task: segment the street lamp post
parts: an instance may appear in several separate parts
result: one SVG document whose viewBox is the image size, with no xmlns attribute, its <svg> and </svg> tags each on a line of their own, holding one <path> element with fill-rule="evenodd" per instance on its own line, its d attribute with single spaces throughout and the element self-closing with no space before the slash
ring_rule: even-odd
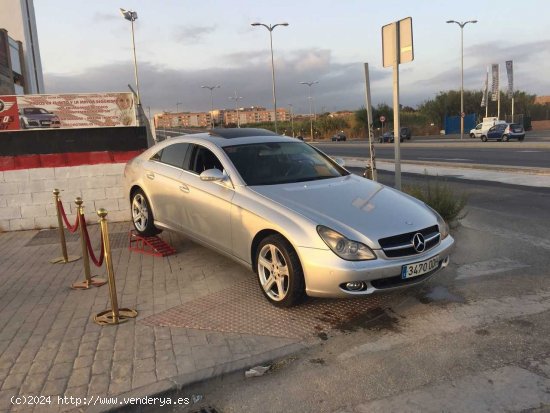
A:
<svg viewBox="0 0 550 413">
<path fill-rule="evenodd" d="M 137 12 L 120 8 L 120 12 L 125 19 L 131 22 L 132 45 L 133 49 L 134 67 L 136 87 L 137 101 L 137 105 L 141 106 L 140 94 L 138 74 L 137 62 L 135 46 L 134 27 L 134 21 L 138 19 Z"/>
<path fill-rule="evenodd" d="M 244 98 L 239 96 L 238 97 L 237 90 L 235 90 L 235 95 L 231 97 L 229 97 L 230 100 L 234 100 L 235 102 L 235 109 L 237 117 L 237 127 L 240 128 L 240 119 L 238 107 L 238 101 Z"/>
<path fill-rule="evenodd" d="M 300 84 L 307 85 L 309 88 L 309 95 L 307 98 L 310 102 L 309 108 L 310 122 L 310 127 L 311 137 L 313 141 L 313 118 L 314 114 L 312 113 L 313 97 L 312 98 L 311 88 L 314 84 L 318 84 L 320 82 L 316 81 L 311 81 L 309 82 L 299 82 Z M 313 112 L 315 112 L 314 108 Z"/>
<path fill-rule="evenodd" d="M 295 135 L 294 129 L 293 116 L 293 105 L 291 104 L 289 104 L 290 109 L 291 125 L 292 136 L 294 139 Z"/>
<path fill-rule="evenodd" d="M 204 85 L 200 88 L 209 89 L 211 93 L 211 124 L 212 129 L 214 128 L 213 111 L 213 90 L 222 86 L 218 85 L 212 86 Z"/>
<path fill-rule="evenodd" d="M 461 32 L 461 96 L 461 106 L 460 110 L 461 126 L 461 140 L 463 139 L 464 133 L 464 101 L 463 97 L 464 87 L 464 63 L 463 40 L 463 29 L 466 24 L 471 23 L 477 23 L 477 20 L 473 20 L 462 22 L 451 20 L 449 20 L 445 23 L 455 23 L 460 26 Z"/>
<path fill-rule="evenodd" d="M 278 133 L 277 120 L 277 108 L 276 95 L 275 76 L 274 65 L 273 50 L 272 31 L 278 26 L 288 26 L 288 23 L 284 22 L 285 23 L 280 23 L 273 25 L 269 24 L 269 25 L 257 22 L 250 24 L 253 26 L 262 26 L 266 28 L 269 32 L 270 36 L 271 63 L 272 71 L 272 90 L 273 94 L 274 114 L 274 120 L 275 132 Z"/>
</svg>

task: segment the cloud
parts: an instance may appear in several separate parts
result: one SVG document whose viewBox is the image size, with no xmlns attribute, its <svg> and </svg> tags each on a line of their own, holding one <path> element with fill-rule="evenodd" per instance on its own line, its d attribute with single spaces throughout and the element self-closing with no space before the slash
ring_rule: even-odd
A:
<svg viewBox="0 0 550 413">
<path fill-rule="evenodd" d="M 200 43 L 205 36 L 212 33 L 216 30 L 216 25 L 212 26 L 187 26 L 178 28 L 175 33 L 175 38 L 177 42 L 185 44 L 191 44 Z"/>
<path fill-rule="evenodd" d="M 93 21 L 95 22 L 99 22 L 119 20 L 122 18 L 119 12 L 108 13 L 100 12 L 95 12 L 93 16 Z"/>
</svg>

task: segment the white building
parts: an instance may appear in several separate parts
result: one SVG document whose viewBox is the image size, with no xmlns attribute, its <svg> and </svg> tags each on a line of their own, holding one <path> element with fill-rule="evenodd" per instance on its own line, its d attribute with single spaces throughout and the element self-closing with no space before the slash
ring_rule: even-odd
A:
<svg viewBox="0 0 550 413">
<path fill-rule="evenodd" d="M 1 4 L 0 21 L 0 28 L 5 29 L 11 38 L 21 42 L 23 48 L 25 85 L 26 93 L 30 94 L 45 93 L 37 30 L 33 0 L 0 0 Z"/>
</svg>

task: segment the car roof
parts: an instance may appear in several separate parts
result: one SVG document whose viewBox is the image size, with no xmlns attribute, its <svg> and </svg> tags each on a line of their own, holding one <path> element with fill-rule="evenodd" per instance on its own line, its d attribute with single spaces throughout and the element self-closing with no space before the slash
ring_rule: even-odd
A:
<svg viewBox="0 0 550 413">
<path fill-rule="evenodd" d="M 189 134 L 171 138 L 162 142 L 170 142 L 167 144 L 178 142 L 193 142 L 208 141 L 220 147 L 268 142 L 298 142 L 303 143 L 302 141 L 295 138 L 278 135 L 271 131 L 257 128 L 218 128 L 206 133 Z"/>
</svg>

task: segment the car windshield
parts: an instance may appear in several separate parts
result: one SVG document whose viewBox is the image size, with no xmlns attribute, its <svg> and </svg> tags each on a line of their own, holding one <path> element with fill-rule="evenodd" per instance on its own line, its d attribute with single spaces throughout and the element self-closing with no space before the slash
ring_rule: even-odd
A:
<svg viewBox="0 0 550 413">
<path fill-rule="evenodd" d="M 25 108 L 24 111 L 25 114 L 47 114 L 50 113 L 46 110 L 42 108 Z"/>
<path fill-rule="evenodd" d="M 309 181 L 338 177 L 348 175 L 349 173 L 327 157 L 312 147 L 302 142 L 268 142 L 263 143 L 229 146 L 223 148 L 247 185 L 251 186 L 258 185 L 269 185 Z"/>
</svg>

